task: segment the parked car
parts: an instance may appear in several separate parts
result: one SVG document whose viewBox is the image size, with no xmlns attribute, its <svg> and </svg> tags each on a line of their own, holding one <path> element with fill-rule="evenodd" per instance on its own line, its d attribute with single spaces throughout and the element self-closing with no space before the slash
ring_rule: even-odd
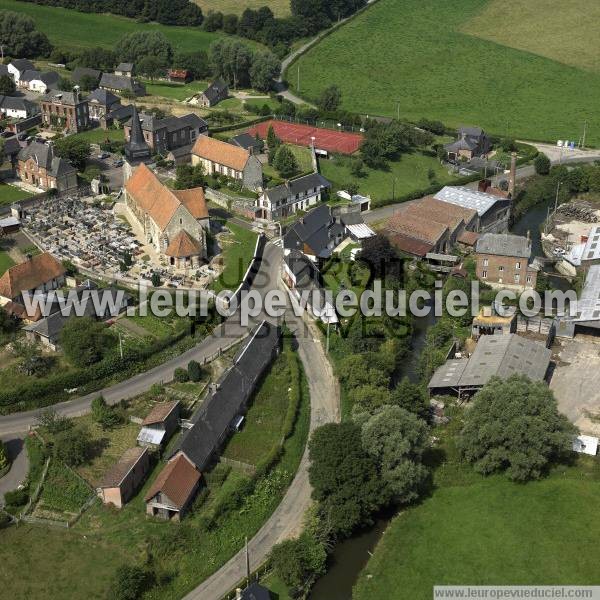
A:
<svg viewBox="0 0 600 600">
<path fill-rule="evenodd" d="M 123 166 L 124 162 L 122 159 L 119 159 L 113 162 L 113 167 L 119 167 Z"/>
<path fill-rule="evenodd" d="M 97 158 L 101 160 L 106 160 L 104 159 L 109 158 L 110 154 L 106 152 L 100 152 L 102 153 L 98 154 Z"/>
</svg>

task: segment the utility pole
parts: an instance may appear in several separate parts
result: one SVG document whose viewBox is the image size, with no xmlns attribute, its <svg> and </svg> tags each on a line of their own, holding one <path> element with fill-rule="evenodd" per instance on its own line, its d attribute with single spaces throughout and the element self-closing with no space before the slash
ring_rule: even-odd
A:
<svg viewBox="0 0 600 600">
<path fill-rule="evenodd" d="M 588 121 L 586 119 L 584 122 L 583 134 L 581 146 L 583 148 L 585 148 L 585 145 L 587 130 Z"/>
<path fill-rule="evenodd" d="M 297 69 L 297 91 L 300 92 L 300 66 L 298 62 Z"/>
</svg>

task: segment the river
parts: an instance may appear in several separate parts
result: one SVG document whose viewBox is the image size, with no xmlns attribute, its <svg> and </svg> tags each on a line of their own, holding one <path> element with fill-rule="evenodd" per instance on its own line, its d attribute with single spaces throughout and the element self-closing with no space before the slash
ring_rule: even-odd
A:
<svg viewBox="0 0 600 600">
<path fill-rule="evenodd" d="M 385 531 L 396 511 L 392 509 L 380 514 L 373 526 L 358 533 L 337 545 L 328 560 L 328 572 L 318 580 L 309 596 L 309 600 L 351 600 L 353 587 L 360 573 L 367 563 L 371 553 Z M 413 327 L 410 356 L 403 362 L 402 369 L 395 375 L 399 379 L 406 376 L 413 382 L 418 381 L 418 363 L 421 352 L 425 344 L 427 330 L 435 323 L 435 317 L 432 310 L 427 317 L 414 317 L 412 323 Z"/>
</svg>

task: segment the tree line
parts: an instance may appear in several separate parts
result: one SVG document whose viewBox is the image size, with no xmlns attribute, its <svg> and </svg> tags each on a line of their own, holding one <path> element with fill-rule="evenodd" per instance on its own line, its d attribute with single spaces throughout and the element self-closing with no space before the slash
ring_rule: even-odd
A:
<svg viewBox="0 0 600 600">
<path fill-rule="evenodd" d="M 193 3 L 186 0 L 130 0 L 126 3 L 119 0 L 21 0 L 41 5 L 66 8 L 89 13 L 109 13 L 134 18 L 141 22 L 156 22 L 167 25 L 198 26 L 203 23 L 203 15 L 201 9 Z"/>
</svg>

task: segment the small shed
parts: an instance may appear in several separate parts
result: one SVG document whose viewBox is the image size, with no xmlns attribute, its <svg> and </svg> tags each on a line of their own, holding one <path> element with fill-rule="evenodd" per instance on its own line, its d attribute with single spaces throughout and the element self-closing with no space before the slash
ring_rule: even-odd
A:
<svg viewBox="0 0 600 600">
<path fill-rule="evenodd" d="M 101 499 L 104 504 L 113 504 L 115 507 L 120 508 L 131 499 L 147 475 L 150 466 L 149 455 L 147 448 L 134 447 L 127 450 L 125 452 L 116 464 L 107 472 L 97 487 L 97 494 Z"/>
<path fill-rule="evenodd" d="M 176 400 L 175 401 L 163 402 L 155 405 L 143 421 L 141 430 L 137 438 L 138 445 L 150 448 L 159 448 L 164 442 L 165 444 L 177 428 L 180 412 L 180 402 Z"/>
</svg>

